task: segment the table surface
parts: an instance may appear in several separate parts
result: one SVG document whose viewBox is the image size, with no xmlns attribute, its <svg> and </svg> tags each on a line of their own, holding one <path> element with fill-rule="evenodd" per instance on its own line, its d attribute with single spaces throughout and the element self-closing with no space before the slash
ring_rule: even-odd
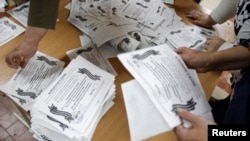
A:
<svg viewBox="0 0 250 141">
<path fill-rule="evenodd" d="M 116 87 L 116 97 L 114 100 L 115 104 L 113 106 L 103 117 L 98 124 L 92 139 L 94 141 L 98 141 L 102 140 L 109 141 L 126 141 L 130 140 L 129 130 L 127 116 L 121 89 L 121 84 L 133 78 L 129 73 L 122 65 L 117 58 L 110 58 L 109 60 L 118 74 L 115 81 Z M 44 53 L 59 59 L 66 62 L 66 65 L 70 61 L 66 55 L 66 51 L 76 48 L 81 46 L 79 37 L 83 33 L 76 28 L 72 24 L 67 22 L 67 18 L 70 11 L 64 8 L 71 0 L 61 0 L 60 3 L 59 15 L 58 16 L 59 20 L 56 27 L 56 30 L 50 30 L 40 43 L 38 50 Z M 5 56 L 14 48 L 19 44 L 23 37 L 23 34 L 0 47 L 0 85 L 6 83 L 12 77 L 16 70 L 16 69 L 9 68 L 5 62 Z M 209 72 L 207 73 L 198 74 L 201 83 L 207 98 L 209 98 L 217 82 L 217 80 L 221 73 L 219 72 Z M 175 9 L 177 14 L 182 17 L 185 23 L 190 24 L 188 20 L 184 15 L 184 12 L 201 7 L 193 2 L 193 0 L 175 0 Z M 168 132 L 161 134 L 146 140 L 150 141 L 159 141 L 163 140 L 176 141 L 176 137 L 172 130 Z M 10 18 L 17 23 L 17 21 L 8 15 L 5 15 Z"/>
</svg>

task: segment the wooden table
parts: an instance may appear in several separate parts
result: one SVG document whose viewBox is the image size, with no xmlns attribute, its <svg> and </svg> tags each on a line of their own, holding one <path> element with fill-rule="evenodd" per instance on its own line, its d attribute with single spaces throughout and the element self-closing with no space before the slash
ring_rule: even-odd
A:
<svg viewBox="0 0 250 141">
<path fill-rule="evenodd" d="M 128 123 L 126 112 L 121 89 L 121 83 L 125 82 L 129 80 L 133 79 L 129 73 L 122 65 L 117 58 L 110 58 L 109 60 L 117 72 L 118 74 L 115 81 L 117 91 L 116 92 L 115 104 L 104 116 L 99 123 L 97 127 L 93 136 L 93 141 L 129 141 L 130 139 Z M 57 23 L 56 30 L 52 30 L 48 32 L 39 45 L 39 50 L 44 53 L 69 63 L 69 60 L 65 52 L 74 48 L 80 47 L 80 42 L 79 37 L 82 33 L 76 28 L 67 21 L 69 10 L 64 8 L 71 0 L 61 0 L 60 4 L 59 15 L 59 22 Z M 5 62 L 5 56 L 23 39 L 23 34 L 17 37 L 0 48 L 0 85 L 7 82 L 12 76 L 16 70 L 8 67 Z M 207 97 L 210 97 L 219 76 L 221 72 L 208 72 L 210 73 L 199 74 L 200 80 Z M 184 22 L 189 23 L 187 18 L 185 18 L 183 12 L 200 7 L 191 0 L 175 0 L 175 8 L 179 16 L 183 17 Z M 175 135 L 171 130 L 170 132 L 164 133 L 148 139 L 148 141 L 176 141 Z M 9 17 L 15 21 L 13 18 L 7 15 Z"/>
</svg>

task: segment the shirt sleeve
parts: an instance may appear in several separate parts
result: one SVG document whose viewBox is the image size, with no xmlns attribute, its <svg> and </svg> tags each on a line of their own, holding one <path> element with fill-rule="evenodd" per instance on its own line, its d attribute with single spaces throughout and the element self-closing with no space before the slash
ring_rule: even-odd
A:
<svg viewBox="0 0 250 141">
<path fill-rule="evenodd" d="M 215 22 L 220 24 L 233 17 L 234 17 L 236 11 L 238 0 L 222 0 L 218 5 L 211 13 L 212 14 L 210 14 L 212 18 Z"/>
<path fill-rule="evenodd" d="M 30 26 L 45 28 L 51 29 L 55 29 L 58 13 L 59 4 L 60 0 L 30 0 L 30 5 L 29 9 L 28 20 L 27 25 Z"/>
</svg>

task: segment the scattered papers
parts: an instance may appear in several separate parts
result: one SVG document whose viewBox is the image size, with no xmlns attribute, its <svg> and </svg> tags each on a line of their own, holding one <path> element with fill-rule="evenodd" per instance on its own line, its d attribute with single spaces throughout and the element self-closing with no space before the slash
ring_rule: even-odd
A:
<svg viewBox="0 0 250 141">
<path fill-rule="evenodd" d="M 10 81 L 0 86 L 0 90 L 6 94 L 25 110 L 28 111 L 32 108 L 33 105 L 35 100 L 42 92 L 45 89 L 57 78 L 62 71 L 65 63 L 55 58 L 46 55 L 40 52 L 37 52 L 30 60 L 26 67 L 23 69 L 19 68 L 13 76 Z"/>
<path fill-rule="evenodd" d="M 208 103 L 199 81 L 197 74 L 194 70 L 188 69 L 183 61 L 178 54 L 177 54 L 166 44 L 158 46 L 149 48 L 141 49 L 136 51 L 120 54 L 118 56 L 119 59 L 126 68 L 133 76 L 139 83 L 143 88 L 153 103 L 157 108 L 161 114 L 165 121 L 171 129 L 180 124 L 181 124 L 181 121 L 176 113 L 176 108 L 180 107 L 192 112 L 193 113 L 199 115 L 209 113 L 211 109 Z M 188 126 L 188 123 L 185 124 Z"/>
<path fill-rule="evenodd" d="M 100 48 L 108 42 L 117 50 L 121 50 L 125 52 L 131 51 L 159 44 L 165 43 L 166 39 L 165 32 L 172 26 L 182 26 L 181 18 L 174 12 L 174 9 L 167 7 L 161 0 L 147 1 L 140 0 L 130 1 L 126 0 L 122 1 L 110 0 L 101 0 L 99 1 L 71 1 L 70 8 L 70 13 L 68 19 L 68 21 L 78 28 L 78 29 L 91 38 L 93 44 Z"/>
<path fill-rule="evenodd" d="M 4 45 L 4 44 L 13 39 L 25 31 L 25 29 L 14 22 L 7 17 L 4 17 L 0 18 L 0 46 Z"/>
<path fill-rule="evenodd" d="M 104 57 L 100 52 L 94 45 L 91 45 L 85 48 L 81 47 L 74 49 L 70 50 L 66 52 L 67 54 L 70 59 L 71 60 L 75 58 L 79 55 L 83 57 L 92 63 L 106 71 L 114 75 L 117 75 L 116 71 L 114 69 L 107 59 L 105 58 Z"/>
<path fill-rule="evenodd" d="M 110 43 L 111 47 L 115 48 L 119 52 L 128 52 L 152 46 L 164 44 L 166 43 L 175 48 L 182 46 L 189 47 L 193 49 L 203 49 L 206 38 L 209 34 L 206 33 L 213 33 L 213 30 L 207 30 L 197 27 L 188 26 L 184 24 L 179 16 L 175 13 L 174 9 L 170 8 L 165 4 L 173 4 L 174 0 L 156 0 L 152 1 L 136 0 L 131 1 L 125 0 L 121 1 L 113 0 L 102 0 L 98 1 L 71 1 L 70 8 L 70 13 L 68 19 L 69 22 L 76 27 L 86 35 L 91 38 L 92 43 L 96 45 L 98 48 L 102 48 L 106 43 Z M 206 36 L 202 33 L 208 34 Z"/>
<path fill-rule="evenodd" d="M 96 126 L 98 122 L 105 113 L 113 104 L 113 100 L 115 96 L 115 86 L 114 84 L 115 76 L 101 69 L 88 61 L 79 55 L 74 59 L 70 63 L 64 70 L 60 75 L 46 90 L 42 92 L 41 96 L 37 99 L 31 111 L 31 130 L 36 138 L 40 140 L 46 139 L 53 140 L 67 141 L 72 140 L 76 141 L 91 140 L 92 135 Z"/>
</svg>

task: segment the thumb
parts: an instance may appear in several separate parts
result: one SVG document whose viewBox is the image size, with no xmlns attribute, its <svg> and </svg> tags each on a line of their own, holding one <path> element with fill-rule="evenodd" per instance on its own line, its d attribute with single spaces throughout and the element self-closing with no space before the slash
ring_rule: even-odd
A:
<svg viewBox="0 0 250 141">
<path fill-rule="evenodd" d="M 193 123 L 197 122 L 197 120 L 198 116 L 193 114 L 190 112 L 189 112 L 186 110 L 179 108 L 177 110 L 177 114 L 182 118 L 188 121 L 193 124 Z"/>
</svg>

